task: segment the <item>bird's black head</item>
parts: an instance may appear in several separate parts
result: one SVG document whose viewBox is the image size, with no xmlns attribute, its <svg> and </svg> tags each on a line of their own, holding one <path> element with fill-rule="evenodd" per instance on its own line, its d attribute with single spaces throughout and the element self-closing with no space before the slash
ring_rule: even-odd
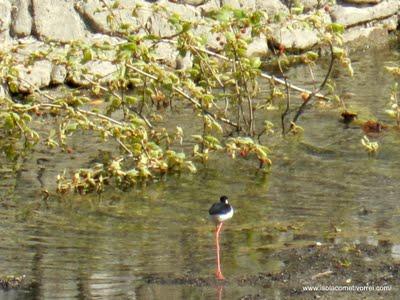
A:
<svg viewBox="0 0 400 300">
<path fill-rule="evenodd" d="M 220 202 L 227 204 L 228 204 L 228 197 L 224 195 L 225 196 L 221 196 L 220 198 Z"/>
</svg>

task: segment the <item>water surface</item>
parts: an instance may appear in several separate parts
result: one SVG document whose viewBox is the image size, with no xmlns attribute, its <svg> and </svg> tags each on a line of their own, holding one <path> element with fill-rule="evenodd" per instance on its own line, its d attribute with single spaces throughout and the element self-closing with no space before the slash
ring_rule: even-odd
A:
<svg viewBox="0 0 400 300">
<path fill-rule="evenodd" d="M 44 150 L 25 161 L 16 177 L 11 170 L 2 169 L 0 192 L 0 274 L 25 274 L 32 285 L 29 290 L 0 292 L 0 297 L 63 299 L 72 298 L 119 299 L 238 299 L 247 295 L 259 294 L 277 299 L 285 299 L 279 288 L 269 287 L 230 285 L 225 287 L 205 286 L 147 284 L 146 277 L 154 275 L 165 278 L 172 278 L 181 276 L 212 277 L 214 270 L 213 228 L 207 217 L 207 208 L 223 194 L 229 195 L 235 210 L 235 217 L 225 225 L 222 235 L 222 261 L 224 274 L 228 279 L 261 272 L 279 272 L 286 264 L 272 255 L 288 247 L 300 247 L 318 242 L 342 244 L 361 243 L 377 245 L 381 240 L 393 244 L 392 253 L 386 254 L 399 260 L 400 230 L 399 182 L 400 178 L 400 132 L 389 131 L 375 138 L 382 147 L 374 158 L 367 155 L 359 142 L 364 134 L 358 125 L 345 126 L 339 122 L 340 110 L 311 108 L 304 113 L 299 123 L 306 131 L 299 137 L 271 140 L 273 167 L 269 174 L 258 173 L 252 160 L 239 160 L 234 163 L 227 159 L 215 159 L 196 175 L 171 175 L 155 183 L 127 192 L 108 190 L 100 199 L 96 196 L 76 196 L 59 201 L 50 201 L 47 206 L 40 199 L 40 183 L 37 178 L 40 166 L 45 166 L 43 181 L 49 185 L 63 169 L 76 166 L 79 161 L 87 161 L 96 156 L 96 141 L 77 146 L 77 152 L 65 159 L 64 154 L 52 154 Z M 392 79 L 383 71 L 383 65 L 399 62 L 399 54 L 396 50 L 382 49 L 353 55 L 354 79 L 338 69 L 334 73 L 339 94 L 355 94 L 346 103 L 364 119 L 377 118 L 386 123 L 393 122 L 385 115 Z M 292 80 L 299 85 L 311 84 L 302 80 L 309 77 L 306 69 L 299 67 L 290 72 Z M 181 116 L 178 121 L 190 124 L 191 120 Z"/>
</svg>

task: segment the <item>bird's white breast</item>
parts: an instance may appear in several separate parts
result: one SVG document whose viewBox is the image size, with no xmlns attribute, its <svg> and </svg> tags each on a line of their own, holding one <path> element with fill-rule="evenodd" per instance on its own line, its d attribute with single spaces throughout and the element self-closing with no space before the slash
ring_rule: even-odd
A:
<svg viewBox="0 0 400 300">
<path fill-rule="evenodd" d="M 212 215 L 210 216 L 214 222 L 219 222 L 217 223 L 223 222 L 233 217 L 234 211 L 232 207 L 231 209 L 228 213 L 224 214 L 218 214 Z"/>
</svg>

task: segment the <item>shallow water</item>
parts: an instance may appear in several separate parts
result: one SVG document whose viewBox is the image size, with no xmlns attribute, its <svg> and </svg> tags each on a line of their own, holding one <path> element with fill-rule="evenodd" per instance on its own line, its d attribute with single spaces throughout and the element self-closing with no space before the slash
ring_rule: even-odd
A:
<svg viewBox="0 0 400 300">
<path fill-rule="evenodd" d="M 235 278 L 248 274 L 279 272 L 286 264 L 272 255 L 288 247 L 300 247 L 317 242 L 342 244 L 361 243 L 376 245 L 382 240 L 393 244 L 392 252 L 387 254 L 399 262 L 400 228 L 399 182 L 400 178 L 400 140 L 398 132 L 389 131 L 376 138 L 382 147 L 375 157 L 368 157 L 359 142 L 364 134 L 358 126 L 348 128 L 338 122 L 340 111 L 312 108 L 303 114 L 299 123 L 305 130 L 303 136 L 275 142 L 272 157 L 274 165 L 270 174 L 259 174 L 251 160 L 239 160 L 234 164 L 227 159 L 212 161 L 207 168 L 196 175 L 172 175 L 160 181 L 130 192 L 107 191 L 101 199 L 91 196 L 76 196 L 71 199 L 49 202 L 47 207 L 40 199 L 37 175 L 38 164 L 46 165 L 44 180 L 48 184 L 65 168 L 76 165 L 77 160 L 90 160 L 94 155 L 90 143 L 66 160 L 59 154 L 50 156 L 45 150 L 26 161 L 16 178 L 9 172 L 1 172 L 0 202 L 0 274 L 26 275 L 28 281 L 33 283 L 28 290 L 0 292 L 0 298 L 7 297 L 59 299 L 73 298 L 120 299 L 233 299 L 260 294 L 277 299 L 286 299 L 280 289 L 275 287 L 229 285 L 224 287 L 212 286 L 201 287 L 182 284 L 148 284 L 145 278 L 155 275 L 165 278 L 176 278 L 180 276 L 212 277 L 214 270 L 213 226 L 208 222 L 207 209 L 222 194 L 229 195 L 235 208 L 235 217 L 225 225 L 222 235 L 222 261 L 225 278 Z M 355 94 L 347 104 L 365 120 L 374 116 L 385 122 L 393 122 L 385 115 L 392 79 L 383 72 L 383 65 L 399 61 L 400 53 L 395 50 L 382 50 L 353 54 L 355 77 L 351 79 L 342 71 L 335 71 L 338 92 Z M 298 66 L 290 76 L 299 85 L 307 84 L 300 79 L 308 77 L 306 70 Z M 47 159 L 38 163 L 38 157 Z"/>
</svg>

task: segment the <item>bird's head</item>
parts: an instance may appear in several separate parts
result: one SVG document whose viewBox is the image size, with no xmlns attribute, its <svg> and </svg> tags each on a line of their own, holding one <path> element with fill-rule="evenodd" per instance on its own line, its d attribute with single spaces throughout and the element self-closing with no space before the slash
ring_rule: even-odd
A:
<svg viewBox="0 0 400 300">
<path fill-rule="evenodd" d="M 228 197 L 224 195 L 225 196 L 221 196 L 220 198 L 220 202 L 227 204 L 228 204 Z"/>
</svg>

